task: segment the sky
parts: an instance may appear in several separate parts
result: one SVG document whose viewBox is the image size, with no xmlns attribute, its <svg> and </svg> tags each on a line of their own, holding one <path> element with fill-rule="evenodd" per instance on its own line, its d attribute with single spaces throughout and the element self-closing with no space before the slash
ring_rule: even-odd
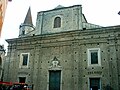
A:
<svg viewBox="0 0 120 90">
<path fill-rule="evenodd" d="M 17 38 L 19 34 L 19 25 L 24 22 L 25 17 L 27 13 L 29 7 L 31 7 L 31 9 L 33 21 L 34 27 L 36 24 L 37 12 L 49 10 L 53 9 L 59 5 L 66 7 L 74 5 L 82 5 L 82 11 L 86 18 L 88 22 L 89 23 L 90 23 L 102 26 L 109 26 L 120 25 L 120 15 L 118 15 L 118 13 L 120 10 L 120 0 L 12 0 L 12 2 L 9 2 L 7 8 L 5 17 L 2 30 L 2 34 L 0 40 L 0 45 L 4 45 L 6 49 L 7 47 L 7 42 L 5 41 L 6 39 Z"/>
</svg>

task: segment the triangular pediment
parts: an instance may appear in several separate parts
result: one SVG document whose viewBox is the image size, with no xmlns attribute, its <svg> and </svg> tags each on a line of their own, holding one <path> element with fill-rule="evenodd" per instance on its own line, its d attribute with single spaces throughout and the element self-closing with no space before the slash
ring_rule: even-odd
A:
<svg viewBox="0 0 120 90">
<path fill-rule="evenodd" d="M 54 9 L 63 8 L 65 6 L 59 5 Z"/>
</svg>

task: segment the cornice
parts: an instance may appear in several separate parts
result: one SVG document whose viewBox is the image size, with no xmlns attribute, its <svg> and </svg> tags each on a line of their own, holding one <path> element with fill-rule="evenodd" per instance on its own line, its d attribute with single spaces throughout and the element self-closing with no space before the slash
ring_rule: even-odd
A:
<svg viewBox="0 0 120 90">
<path fill-rule="evenodd" d="M 111 26 L 113 27 L 109 26 L 111 27 L 105 27 L 94 29 L 80 30 L 67 31 L 65 32 L 55 33 L 47 34 L 37 35 L 25 37 L 16 38 L 10 39 L 5 40 L 9 43 L 9 44 L 23 42 L 31 42 L 43 40 L 50 40 L 64 38 L 73 38 L 79 36 L 77 37 L 81 37 L 91 35 L 98 35 L 105 34 L 114 33 L 115 35 L 116 31 L 118 35 L 119 34 L 120 34 L 119 32 L 118 34 L 119 31 L 120 32 L 120 26 Z"/>
</svg>

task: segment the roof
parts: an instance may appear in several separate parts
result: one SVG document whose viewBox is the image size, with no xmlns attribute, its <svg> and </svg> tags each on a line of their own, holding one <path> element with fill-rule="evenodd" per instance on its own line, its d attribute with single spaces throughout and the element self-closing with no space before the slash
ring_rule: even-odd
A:
<svg viewBox="0 0 120 90">
<path fill-rule="evenodd" d="M 65 7 L 61 5 L 59 5 L 54 9 L 63 8 Z"/>
<path fill-rule="evenodd" d="M 37 13 L 46 12 L 57 10 L 65 9 L 75 7 L 82 6 L 80 5 L 76 5 L 65 7 L 61 5 L 59 5 L 55 8 L 50 10 L 45 11 L 41 11 Z"/>
<path fill-rule="evenodd" d="M 31 12 L 31 8 L 29 7 L 28 11 L 23 24 L 33 25 Z"/>
</svg>

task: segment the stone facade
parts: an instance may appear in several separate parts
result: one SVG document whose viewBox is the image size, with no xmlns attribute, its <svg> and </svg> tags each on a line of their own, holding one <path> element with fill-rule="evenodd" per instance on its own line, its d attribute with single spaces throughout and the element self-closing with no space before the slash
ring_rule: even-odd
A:
<svg viewBox="0 0 120 90">
<path fill-rule="evenodd" d="M 96 90 L 106 90 L 107 88 L 111 88 L 114 90 L 120 90 L 120 67 L 119 69 L 120 59 L 120 26 L 105 27 L 101 27 L 97 25 L 89 24 L 86 20 L 82 13 L 82 9 L 80 5 L 74 5 L 76 6 L 64 7 L 58 7 L 52 10 L 40 12 L 39 11 L 36 23 L 36 30 L 34 35 L 30 35 L 25 37 L 21 37 L 12 39 L 5 40 L 8 42 L 8 50 L 6 60 L 6 65 L 4 75 L 4 81 L 20 82 L 24 82 L 33 85 L 34 90 L 90 90 L 91 87 L 95 90 L 94 88 L 99 88 Z M 53 26 L 55 21 L 54 21 L 56 17 L 60 17 L 56 19 L 61 20 L 61 25 L 59 22 L 57 28 Z"/>
<path fill-rule="evenodd" d="M 38 12 L 36 24 L 36 35 L 43 34 L 57 33 L 62 32 L 69 31 L 78 30 L 82 30 L 84 28 L 93 28 L 98 27 L 96 28 L 101 27 L 97 25 L 93 25 L 88 23 L 87 22 L 85 18 L 83 13 L 82 15 L 82 9 L 81 5 L 74 5 L 76 6 L 64 7 L 58 7 L 52 10 L 40 12 Z M 60 17 L 61 19 L 61 28 L 54 28 L 54 20 L 56 17 Z"/>
</svg>

